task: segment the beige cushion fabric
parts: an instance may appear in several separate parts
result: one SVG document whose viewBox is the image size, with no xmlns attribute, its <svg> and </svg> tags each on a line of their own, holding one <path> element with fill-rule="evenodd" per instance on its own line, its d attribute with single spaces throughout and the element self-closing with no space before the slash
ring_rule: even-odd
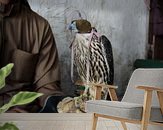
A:
<svg viewBox="0 0 163 130">
<path fill-rule="evenodd" d="M 87 101 L 86 108 L 87 112 L 92 112 L 100 114 L 108 115 L 110 116 L 119 117 L 127 119 L 137 120 L 141 120 L 143 107 L 141 104 L 131 103 L 115 101 L 96 100 L 95 101 L 91 100 L 89 101 Z M 150 120 L 158 122 L 163 122 L 163 117 L 159 108 L 152 108 L 151 117 L 151 119 Z"/>
</svg>

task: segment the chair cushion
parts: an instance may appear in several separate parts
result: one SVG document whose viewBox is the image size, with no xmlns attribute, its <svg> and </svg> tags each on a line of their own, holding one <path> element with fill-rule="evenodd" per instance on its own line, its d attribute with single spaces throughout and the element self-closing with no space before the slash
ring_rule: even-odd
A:
<svg viewBox="0 0 163 130">
<path fill-rule="evenodd" d="M 97 100 L 90 100 L 86 102 L 86 111 L 88 112 L 92 112 L 100 114 L 108 115 L 110 116 L 123 118 L 128 119 L 137 120 L 141 120 L 143 108 L 143 105 L 141 104 L 131 103 L 125 102 L 113 101 Z M 161 113 L 160 108 L 152 108 L 151 117 L 151 119 L 152 121 L 163 122 L 163 117 Z"/>
</svg>

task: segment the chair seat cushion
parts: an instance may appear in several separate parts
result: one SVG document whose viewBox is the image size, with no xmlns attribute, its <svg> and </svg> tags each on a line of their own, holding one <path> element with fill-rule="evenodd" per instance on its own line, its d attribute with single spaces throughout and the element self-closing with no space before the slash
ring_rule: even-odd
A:
<svg viewBox="0 0 163 130">
<path fill-rule="evenodd" d="M 141 120 L 143 108 L 143 105 L 141 104 L 132 103 L 124 102 L 114 101 L 98 100 L 90 100 L 86 102 L 86 110 L 87 112 L 91 112 L 101 114 L 110 116 L 123 118 L 133 120 Z M 151 120 L 154 121 L 159 122 L 163 122 L 163 117 L 161 113 L 160 108 L 152 108 L 151 115 Z"/>
</svg>

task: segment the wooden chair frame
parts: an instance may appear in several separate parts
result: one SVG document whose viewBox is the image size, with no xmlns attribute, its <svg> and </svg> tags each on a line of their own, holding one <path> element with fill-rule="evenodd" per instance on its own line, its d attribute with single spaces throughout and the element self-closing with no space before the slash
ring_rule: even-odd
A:
<svg viewBox="0 0 163 130">
<path fill-rule="evenodd" d="M 124 130 L 127 130 L 127 127 L 125 123 L 141 124 L 141 130 L 147 130 L 148 124 L 157 125 L 163 126 L 163 123 L 154 122 L 150 122 L 150 115 L 151 111 L 152 95 L 153 91 L 156 91 L 157 93 L 162 114 L 163 114 L 163 89 L 158 88 L 156 87 L 142 86 L 138 86 L 137 89 L 141 89 L 145 91 L 144 96 L 144 100 L 143 109 L 142 118 L 139 122 L 139 120 L 131 120 L 123 118 L 116 117 L 105 115 L 94 113 L 93 116 L 92 126 L 92 130 L 96 130 L 96 129 L 98 118 L 99 117 L 107 118 L 115 120 L 120 121 Z M 113 98 L 118 96 L 115 96 L 115 89 L 112 96 L 112 93 L 109 93 L 112 98 L 111 99 L 115 101 L 118 98 Z M 110 91 L 110 88 L 109 89 Z"/>
<path fill-rule="evenodd" d="M 114 120 L 120 121 L 124 130 L 127 130 L 127 127 L 125 123 L 141 124 L 141 130 L 147 130 L 148 124 L 154 125 L 158 125 L 163 126 L 163 123 L 153 122 L 150 121 L 151 106 L 152 100 L 152 95 L 153 91 L 156 91 L 157 93 L 158 98 L 161 110 L 162 115 L 163 113 L 163 89 L 159 88 L 160 87 L 143 86 L 138 86 L 135 88 L 140 89 L 145 91 L 144 96 L 144 101 L 143 108 L 142 119 L 140 120 L 131 120 L 123 118 L 110 116 L 101 114 L 94 113 L 93 115 L 92 126 L 92 130 L 96 130 L 97 123 L 98 119 L 98 117 L 108 118 Z M 101 98 L 101 93 L 102 87 L 108 87 L 109 94 L 112 101 L 118 101 L 118 99 L 116 93 L 117 86 L 101 84 L 89 83 L 76 82 L 77 85 L 93 85 L 95 88 L 95 100 L 100 100 Z"/>
</svg>

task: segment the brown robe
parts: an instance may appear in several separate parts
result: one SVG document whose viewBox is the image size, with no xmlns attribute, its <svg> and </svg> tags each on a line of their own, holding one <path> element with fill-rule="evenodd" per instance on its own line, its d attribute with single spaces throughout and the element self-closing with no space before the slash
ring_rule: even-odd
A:
<svg viewBox="0 0 163 130">
<path fill-rule="evenodd" d="M 7 85 L 0 91 L 0 106 L 7 102 L 15 94 L 20 91 L 33 91 L 40 92 L 44 93 L 44 97 L 40 98 L 39 102 L 36 107 L 42 106 L 46 97 L 50 95 L 62 95 L 60 84 L 60 74 L 59 67 L 58 54 L 54 37 L 52 31 L 48 22 L 42 17 L 33 11 L 28 7 L 24 5 L 19 2 L 14 3 L 16 4 L 12 4 L 8 11 L 4 13 L 0 13 L 0 67 L 2 67 L 9 63 L 14 63 L 14 67 L 11 74 L 6 80 Z M 36 109 L 31 108 L 37 104 L 35 103 L 28 108 L 27 106 L 23 108 L 27 111 L 31 112 L 35 112 Z"/>
</svg>

